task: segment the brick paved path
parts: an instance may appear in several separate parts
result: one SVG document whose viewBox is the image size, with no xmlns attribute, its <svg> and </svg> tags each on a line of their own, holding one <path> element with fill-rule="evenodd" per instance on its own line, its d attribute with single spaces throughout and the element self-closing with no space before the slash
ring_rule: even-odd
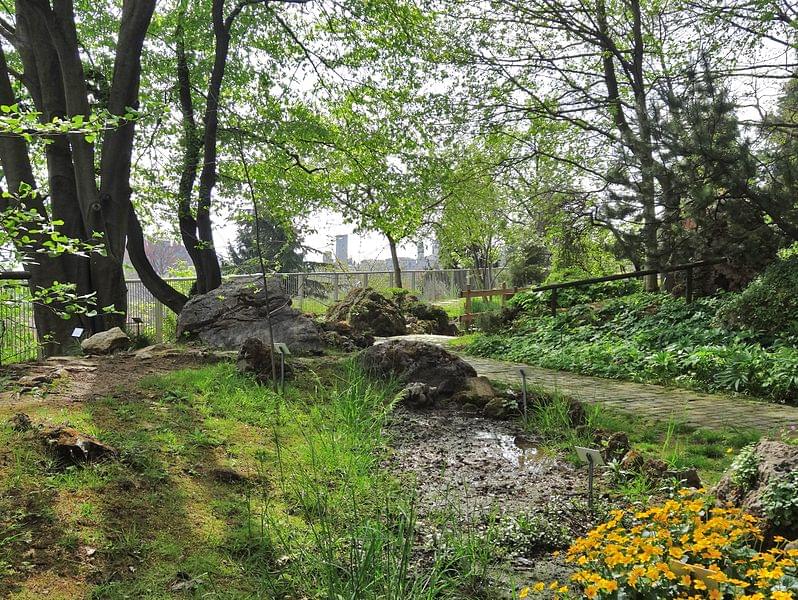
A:
<svg viewBox="0 0 798 600">
<path fill-rule="evenodd" d="M 747 429 L 752 428 L 764 432 L 774 433 L 791 424 L 798 424 L 798 407 L 793 407 L 756 401 L 744 398 L 702 393 L 682 389 L 599 378 L 552 370 L 511 362 L 461 355 L 467 361 L 482 375 L 496 381 L 520 385 L 519 368 L 524 368 L 529 385 L 557 391 L 588 403 L 600 403 L 625 412 L 661 421 L 672 419 L 694 426 L 712 429 L 733 428 Z M 454 338 L 443 336 L 414 335 L 401 337 L 445 345 Z"/>
</svg>

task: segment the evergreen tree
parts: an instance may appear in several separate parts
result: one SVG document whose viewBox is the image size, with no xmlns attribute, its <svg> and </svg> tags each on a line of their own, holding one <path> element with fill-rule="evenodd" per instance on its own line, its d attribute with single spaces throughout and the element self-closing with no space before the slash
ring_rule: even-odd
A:
<svg viewBox="0 0 798 600">
<path fill-rule="evenodd" d="M 263 257 L 268 269 L 277 272 L 297 272 L 305 270 L 304 258 L 305 249 L 294 227 L 280 223 L 262 214 L 258 226 Z M 225 270 L 229 273 L 256 273 L 260 271 L 260 266 L 255 235 L 256 230 L 254 216 L 246 215 L 239 226 L 235 240 L 228 245 L 229 258 L 225 265 Z"/>
<path fill-rule="evenodd" d="M 664 149 L 663 160 L 671 172 L 670 185 L 664 192 L 661 237 L 661 246 L 668 262 L 672 264 L 716 258 L 729 258 L 729 263 L 709 270 L 700 277 L 706 292 L 711 293 L 718 289 L 738 289 L 744 286 L 774 258 L 782 238 L 770 224 L 765 212 L 753 199 L 763 199 L 762 191 L 753 187 L 757 173 L 757 162 L 749 141 L 742 136 L 735 103 L 725 86 L 717 84 L 707 67 L 703 72 L 694 74 L 686 87 L 686 92 L 678 97 L 666 94 L 665 103 L 668 113 L 657 133 Z"/>
</svg>

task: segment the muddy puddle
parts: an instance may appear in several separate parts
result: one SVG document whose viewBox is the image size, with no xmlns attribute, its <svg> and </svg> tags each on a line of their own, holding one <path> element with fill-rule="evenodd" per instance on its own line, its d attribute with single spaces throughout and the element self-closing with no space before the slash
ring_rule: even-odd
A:
<svg viewBox="0 0 798 600">
<path fill-rule="evenodd" d="M 387 466 L 399 475 L 414 481 L 420 510 L 441 508 L 445 503 L 467 505 L 471 513 L 506 513 L 529 512 L 554 499 L 566 500 L 580 493 L 584 484 L 582 475 L 569 463 L 548 454 L 534 437 L 522 432 L 510 422 L 495 421 L 445 408 L 421 411 L 398 408 L 387 432 L 391 441 L 392 453 Z"/>
<path fill-rule="evenodd" d="M 506 462 L 508 468 L 517 468 L 523 470 L 538 469 L 543 468 L 548 460 L 539 449 L 536 441 L 522 435 L 514 435 L 485 431 L 477 431 L 474 436 L 474 441 L 479 447 L 478 451 L 488 455 L 495 455 Z"/>
</svg>

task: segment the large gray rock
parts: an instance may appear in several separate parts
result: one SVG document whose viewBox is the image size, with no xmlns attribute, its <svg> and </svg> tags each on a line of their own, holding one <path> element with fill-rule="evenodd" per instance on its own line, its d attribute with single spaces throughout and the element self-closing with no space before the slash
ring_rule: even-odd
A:
<svg viewBox="0 0 798 600">
<path fill-rule="evenodd" d="M 119 327 L 115 327 L 105 331 L 99 332 L 82 341 L 81 346 L 84 353 L 97 355 L 104 354 L 111 354 L 119 350 L 124 350 L 128 348 L 130 344 L 130 340 L 126 333 Z"/>
<path fill-rule="evenodd" d="M 761 440 L 752 449 L 744 448 L 712 491 L 719 503 L 738 507 L 753 515 L 762 519 L 762 528 L 767 541 L 777 534 L 792 540 L 798 538 L 798 446 L 779 441 Z"/>
<path fill-rule="evenodd" d="M 448 396 L 464 388 L 468 382 L 468 378 L 476 377 L 476 372 L 472 366 L 457 356 L 436 345 L 410 340 L 389 340 L 366 349 L 358 355 L 359 363 L 370 375 L 384 379 L 394 379 L 406 384 L 417 382 L 436 388 L 438 396 Z"/>
<path fill-rule="evenodd" d="M 328 322 L 346 322 L 355 333 L 386 337 L 406 334 L 406 321 L 399 307 L 393 302 L 372 288 L 355 288 L 349 292 L 345 298 L 328 309 L 326 316 Z"/>
<path fill-rule="evenodd" d="M 485 376 L 473 377 L 466 379 L 461 390 L 456 393 L 452 398 L 453 402 L 461 404 L 470 404 L 482 408 L 484 407 L 497 397 L 497 393 L 490 382 Z"/>
<path fill-rule="evenodd" d="M 177 334 L 179 338 L 198 339 L 211 348 L 239 349 L 248 338 L 257 338 L 267 344 L 271 343 L 266 315 L 271 311 L 274 341 L 287 344 L 293 353 L 316 354 L 323 352 L 323 344 L 318 326 L 309 318 L 291 307 L 291 300 L 276 278 L 268 281 L 268 307 L 262 281 L 257 277 L 227 281 L 218 288 L 208 293 L 193 297 L 185 305 L 179 316 Z"/>
</svg>

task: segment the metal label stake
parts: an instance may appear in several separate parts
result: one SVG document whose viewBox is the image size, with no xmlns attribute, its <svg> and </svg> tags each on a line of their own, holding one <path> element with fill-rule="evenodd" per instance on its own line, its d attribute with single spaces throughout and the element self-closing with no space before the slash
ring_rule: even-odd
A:
<svg viewBox="0 0 798 600">
<path fill-rule="evenodd" d="M 593 487 L 594 471 L 595 467 L 604 465 L 604 461 L 600 451 L 595 449 L 580 447 L 576 446 L 575 449 L 580 461 L 588 465 L 588 507 L 591 512 L 593 511 Z"/>
<path fill-rule="evenodd" d="M 285 357 L 291 354 L 290 351 L 285 343 L 274 343 L 273 347 L 276 352 L 279 353 L 281 361 L 280 368 L 280 390 L 283 395 L 284 393 L 285 369 Z"/>
</svg>

